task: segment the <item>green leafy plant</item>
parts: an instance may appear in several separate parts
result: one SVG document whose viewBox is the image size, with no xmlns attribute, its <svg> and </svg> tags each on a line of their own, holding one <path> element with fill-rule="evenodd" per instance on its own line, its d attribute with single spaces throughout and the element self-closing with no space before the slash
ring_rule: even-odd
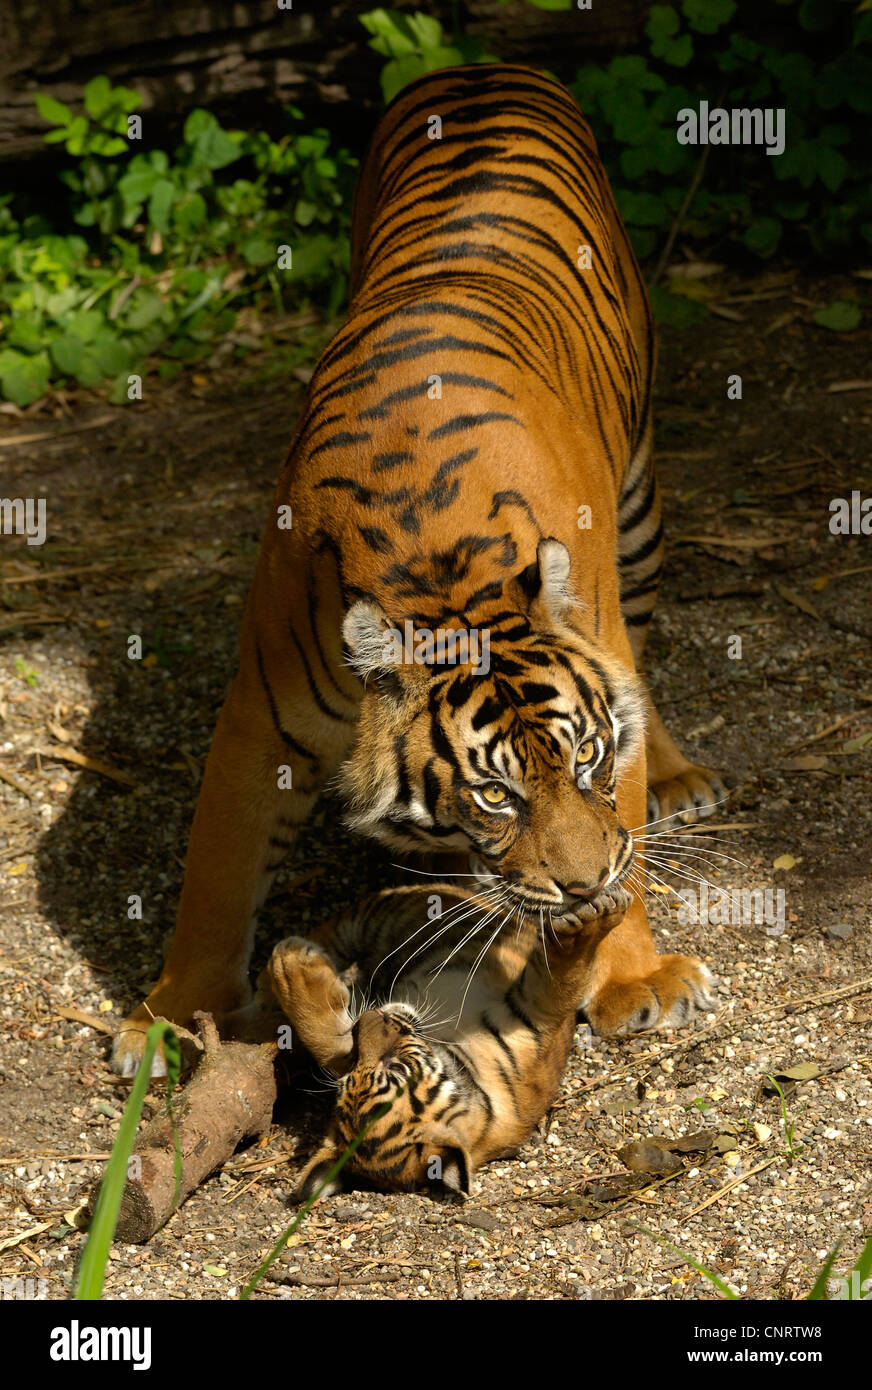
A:
<svg viewBox="0 0 872 1390">
<path fill-rule="evenodd" d="M 67 191 L 69 229 L 33 213 L 18 219 L 10 195 L 0 198 L 0 394 L 22 407 L 41 397 L 51 384 L 71 382 L 90 389 L 112 379 L 112 400 L 126 402 L 130 375 L 141 377 L 154 367 L 168 377 L 185 363 L 208 358 L 244 307 L 284 310 L 320 292 L 329 314 L 342 302 L 347 284 L 350 193 L 355 162 L 345 150 L 334 150 L 328 131 L 300 131 L 301 111 L 286 107 L 290 131 L 276 140 L 266 134 L 224 130 L 211 112 L 198 109 L 188 115 L 177 150 L 138 150 L 127 125 L 141 101 L 137 93 L 97 77 L 83 90 L 84 112 L 76 115 L 66 105 L 39 94 L 37 108 L 51 127 L 44 139 L 64 146 L 72 164 L 60 174 Z M 291 250 L 290 270 L 279 263 L 282 247 Z"/>
<path fill-rule="evenodd" d="M 767 1073 L 767 1079 L 779 1097 L 782 1115 L 783 1128 L 787 1153 L 792 1162 L 801 1153 L 804 1146 L 796 1143 L 796 1120 L 790 1120 L 787 1108 L 787 1103 L 784 1091 L 774 1075 Z"/>
<path fill-rule="evenodd" d="M 678 0 L 648 8 L 640 51 L 585 64 L 570 85 L 592 125 L 624 219 L 638 255 L 645 259 L 661 247 L 679 215 L 685 242 L 716 240 L 764 261 L 783 249 L 826 255 L 866 252 L 872 243 L 872 161 L 866 130 L 872 107 L 872 7 L 849 0 L 761 0 L 749 22 L 735 0 Z M 452 63 L 483 60 L 469 56 L 457 31 L 446 47 L 437 21 L 378 9 L 361 19 L 376 37 L 371 45 L 390 59 L 389 96 L 423 72 Z M 787 126 L 786 147 L 778 157 L 767 157 L 759 146 L 731 146 L 708 158 L 704 176 L 694 188 L 695 175 L 709 148 L 677 142 L 677 113 L 697 109 L 703 100 L 711 107 L 784 109 Z M 660 318 L 686 327 L 706 316 L 702 303 L 682 306 L 664 292 L 654 310 Z M 541 10 L 571 10 L 573 0 L 528 0 Z"/>
<path fill-rule="evenodd" d="M 15 657 L 15 670 L 20 679 L 31 689 L 38 688 L 40 683 L 38 674 L 21 656 Z"/>
<path fill-rule="evenodd" d="M 381 72 L 381 85 L 385 101 L 389 102 L 407 84 L 427 72 L 459 64 L 495 61 L 492 55 L 487 55 L 478 40 L 458 35 L 449 42 L 445 37 L 442 25 L 437 19 L 420 12 L 409 14 L 380 8 L 359 16 L 361 22 L 371 35 L 369 46 L 388 59 Z"/>
<path fill-rule="evenodd" d="M 131 1155 L 144 1100 L 150 1080 L 151 1064 L 159 1044 L 163 1043 L 167 1069 L 166 1103 L 170 1117 L 173 1091 L 178 1083 L 181 1067 L 181 1049 L 177 1035 L 168 1023 L 159 1019 L 146 1031 L 144 1051 L 106 1168 L 89 1226 L 88 1235 L 79 1263 L 74 1296 L 75 1300 L 97 1300 L 101 1298 L 110 1249 L 116 1228 Z M 176 1193 L 173 1205 L 174 1210 L 181 1188 L 181 1155 L 178 1134 L 174 1127 Z"/>
</svg>

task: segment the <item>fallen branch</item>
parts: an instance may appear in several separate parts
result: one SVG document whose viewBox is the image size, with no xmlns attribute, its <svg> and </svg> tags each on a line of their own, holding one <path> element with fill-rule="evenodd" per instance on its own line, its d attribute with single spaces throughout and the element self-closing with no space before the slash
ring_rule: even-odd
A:
<svg viewBox="0 0 872 1390">
<path fill-rule="evenodd" d="M 153 1119 L 137 1138 L 128 1170 L 137 1174 L 127 1179 L 114 1239 L 127 1243 L 141 1243 L 150 1239 L 177 1207 L 214 1171 L 226 1161 L 244 1138 L 259 1136 L 268 1130 L 276 1097 L 275 1045 L 220 1041 L 211 1015 L 198 1015 L 205 1053 L 191 1081 L 174 1100 L 172 1120 L 166 1113 Z M 176 1133 L 181 1155 L 181 1185 L 176 1194 Z"/>
</svg>

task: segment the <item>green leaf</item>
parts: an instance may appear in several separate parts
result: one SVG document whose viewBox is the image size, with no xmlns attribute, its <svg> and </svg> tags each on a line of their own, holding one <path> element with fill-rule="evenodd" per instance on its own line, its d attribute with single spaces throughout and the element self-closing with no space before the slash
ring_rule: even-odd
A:
<svg viewBox="0 0 872 1390">
<path fill-rule="evenodd" d="M 737 7 L 734 0 L 682 0 L 682 10 L 692 29 L 703 34 L 713 34 L 733 17 Z"/>
<path fill-rule="evenodd" d="M 107 76 L 101 75 L 92 79 L 84 88 L 84 102 L 86 111 L 93 119 L 99 120 L 113 105 L 111 84 Z"/>
<path fill-rule="evenodd" d="M 693 41 L 690 35 L 686 34 L 673 41 L 669 41 L 664 45 L 660 56 L 670 65 L 678 67 L 686 67 L 693 57 Z"/>
<path fill-rule="evenodd" d="M 195 163 L 205 168 L 213 170 L 225 167 L 239 158 L 241 153 L 240 146 L 229 134 L 222 129 L 214 115 L 202 109 L 195 109 L 187 118 L 184 128 L 184 139 L 192 149 L 192 155 Z"/>
<path fill-rule="evenodd" d="M 105 158 L 109 158 L 129 151 L 129 146 L 127 140 L 117 135 L 113 135 L 107 132 L 98 131 L 91 134 L 88 139 L 88 148 L 89 154 L 98 155 Z"/>
<path fill-rule="evenodd" d="M 618 55 L 611 60 L 608 69 L 608 76 L 618 82 L 632 83 L 633 87 L 641 91 L 663 92 L 668 85 L 661 76 L 650 69 L 646 59 L 640 55 Z"/>
<path fill-rule="evenodd" d="M 325 234 L 316 234 L 293 248 L 293 279 L 303 281 L 320 279 L 332 272 L 333 264 L 334 240 Z"/>
<path fill-rule="evenodd" d="M 66 133 L 66 145 L 69 152 L 75 155 L 80 155 L 85 152 L 86 140 L 89 129 L 89 124 L 86 116 L 78 115 L 71 122 Z"/>
<path fill-rule="evenodd" d="M 40 115 L 47 121 L 54 125 L 61 125 L 68 126 L 72 120 L 72 112 L 69 107 L 47 94 L 37 93 L 34 97 L 35 104 Z"/>
<path fill-rule="evenodd" d="M 378 8 L 360 16 L 360 21 L 373 37 L 369 42 L 369 46 L 382 55 L 390 57 L 399 57 L 416 53 L 417 44 L 409 26 L 408 18 L 393 11 Z"/>
<path fill-rule="evenodd" d="M 5 397 L 14 404 L 24 408 L 45 394 L 51 375 L 51 366 L 48 353 L 43 351 L 31 356 L 13 352 L 4 353 L 2 367 L 0 367 L 0 386 Z"/>
<path fill-rule="evenodd" d="M 743 239 L 744 245 L 751 251 L 763 258 L 769 258 L 776 250 L 781 236 L 782 226 L 778 219 L 771 217 L 763 217 L 754 220 L 746 230 Z"/>
<path fill-rule="evenodd" d="M 72 335 L 65 335 L 53 340 L 50 346 L 51 357 L 60 373 L 75 378 L 82 386 L 91 387 L 99 385 L 102 375 L 87 346 L 78 338 Z"/>
<path fill-rule="evenodd" d="M 680 28 L 680 18 L 674 7 L 662 5 L 651 5 L 649 12 L 648 19 L 645 26 L 645 32 L 655 45 L 677 34 Z"/>
<path fill-rule="evenodd" d="M 408 27 L 419 49 L 436 48 L 442 45 L 442 25 L 439 20 L 419 12 L 417 12 L 407 18 Z"/>
<path fill-rule="evenodd" d="M 164 307 L 164 302 L 159 294 L 155 291 L 141 288 L 134 292 L 124 313 L 123 320 L 126 328 L 133 331 L 138 331 L 145 328 L 156 321 L 161 317 Z"/>
<path fill-rule="evenodd" d="M 34 315 L 26 316 L 22 315 L 13 319 L 12 324 L 6 336 L 6 342 L 11 346 L 29 353 L 37 352 L 43 347 L 45 336 L 38 317 Z"/>
<path fill-rule="evenodd" d="M 125 208 L 139 210 L 160 177 L 158 170 L 151 167 L 132 168 L 119 179 L 117 188 Z"/>
<path fill-rule="evenodd" d="M 131 353 L 128 347 L 118 334 L 107 328 L 98 335 L 93 344 L 92 349 L 95 361 L 103 376 L 113 376 L 128 368 L 131 360 Z"/>
<path fill-rule="evenodd" d="M 627 223 L 643 226 L 662 226 L 667 220 L 667 210 L 662 200 L 652 193 L 640 193 L 624 189 L 616 189 L 615 194 L 622 217 Z"/>
<path fill-rule="evenodd" d="M 848 173 L 850 167 L 846 158 L 838 149 L 817 141 L 817 169 L 818 175 L 825 186 L 830 192 L 834 192 L 840 187 Z"/>
<path fill-rule="evenodd" d="M 165 236 L 169 231 L 169 220 L 171 211 L 178 194 L 177 186 L 170 180 L 161 176 L 154 186 L 148 199 L 148 213 L 149 223 Z"/>
<path fill-rule="evenodd" d="M 801 25 L 806 31 L 815 33 L 822 32 L 831 26 L 835 17 L 833 0 L 803 0 L 799 10 L 799 20 Z"/>
<path fill-rule="evenodd" d="M 92 342 L 104 323 L 104 316 L 98 309 L 85 310 L 69 315 L 65 320 L 63 326 L 66 334 L 74 336 L 83 343 L 88 343 Z"/>
<path fill-rule="evenodd" d="M 812 316 L 814 322 L 823 327 L 837 332 L 850 331 L 858 327 L 862 319 L 862 314 L 859 306 L 851 301 L 835 300 L 823 308 L 816 310 Z"/>
<path fill-rule="evenodd" d="M 276 244 L 259 234 L 255 234 L 239 243 L 239 251 L 246 263 L 251 266 L 261 266 L 269 264 L 275 264 L 277 252 Z"/>
<path fill-rule="evenodd" d="M 693 327 L 706 320 L 709 312 L 700 301 L 674 295 L 656 285 L 650 287 L 650 298 L 655 320 L 658 324 L 665 325 L 679 329 L 687 329 Z"/>
<path fill-rule="evenodd" d="M 185 194 L 181 200 L 174 206 L 172 215 L 175 228 L 182 237 L 188 238 L 200 231 L 207 219 L 208 212 L 206 201 L 200 193 L 195 192 Z"/>
</svg>

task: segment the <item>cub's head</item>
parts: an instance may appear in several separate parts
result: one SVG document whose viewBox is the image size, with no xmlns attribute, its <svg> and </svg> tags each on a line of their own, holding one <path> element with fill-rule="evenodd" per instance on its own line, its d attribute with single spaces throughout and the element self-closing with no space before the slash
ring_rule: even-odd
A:
<svg viewBox="0 0 872 1390">
<path fill-rule="evenodd" d="M 469 1193 L 472 1161 L 457 1121 L 451 1121 L 451 1114 L 466 1113 L 455 1066 L 444 1048 L 428 1043 L 415 1009 L 404 1003 L 393 1003 L 364 1011 L 355 1023 L 353 1064 L 337 1083 L 336 1106 L 327 1138 L 304 1171 L 296 1193 L 297 1200 L 306 1200 L 320 1189 L 324 1197 L 342 1189 L 344 1176 L 337 1176 L 326 1188 L 321 1185 L 347 1147 L 366 1129 L 364 1136 L 342 1172 L 347 1179 L 362 1178 L 379 1188 L 400 1189 L 429 1184 Z"/>
<path fill-rule="evenodd" d="M 408 620 L 391 621 L 378 604 L 360 599 L 346 614 L 343 633 L 350 660 L 365 686 L 358 739 L 339 776 L 353 827 L 401 850 L 462 851 L 476 855 L 526 909 L 563 914 L 615 886 L 628 871 L 633 851 L 630 827 L 620 825 L 615 799 L 617 771 L 636 754 L 643 732 L 640 698 L 634 674 L 606 659 L 595 643 L 570 626 L 569 552 L 554 539 L 540 541 L 536 561 L 508 584 L 499 600 L 475 610 L 474 623 L 464 629 L 456 620 L 433 633 Z"/>
</svg>

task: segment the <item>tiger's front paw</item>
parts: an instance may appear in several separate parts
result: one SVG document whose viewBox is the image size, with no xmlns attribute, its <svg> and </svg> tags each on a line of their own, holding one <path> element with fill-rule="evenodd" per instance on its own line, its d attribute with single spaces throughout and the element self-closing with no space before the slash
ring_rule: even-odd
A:
<svg viewBox="0 0 872 1390">
<path fill-rule="evenodd" d="M 716 1002 L 714 977 L 704 964 L 696 958 L 676 954 L 662 957 L 657 970 L 643 979 L 627 982 L 609 982 L 584 1008 L 589 1024 L 600 1034 L 627 1034 L 655 1028 L 665 1029 L 685 1026 L 691 1023 L 697 1014 L 709 1012 Z"/>
<path fill-rule="evenodd" d="M 666 829 L 669 823 L 690 823 L 713 814 L 718 804 L 726 799 L 728 791 L 724 778 L 717 772 L 701 766 L 688 766 L 684 771 L 666 780 L 652 783 L 647 790 L 647 804 L 648 826 L 656 825 L 658 830 Z"/>
</svg>

